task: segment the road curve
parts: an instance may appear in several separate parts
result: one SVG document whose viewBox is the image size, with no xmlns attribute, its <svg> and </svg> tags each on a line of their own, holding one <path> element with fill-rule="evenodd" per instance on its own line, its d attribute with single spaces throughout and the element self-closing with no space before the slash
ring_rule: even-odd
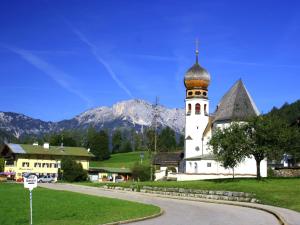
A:
<svg viewBox="0 0 300 225">
<path fill-rule="evenodd" d="M 141 193 L 110 190 L 105 190 L 100 188 L 66 184 L 39 184 L 39 186 L 57 190 L 63 190 L 98 196 L 102 196 L 127 200 L 156 205 L 162 208 L 165 212 L 162 216 L 148 220 L 132 223 L 132 225 L 207 225 L 278 225 L 279 223 L 277 219 L 272 215 L 266 212 L 259 210 L 243 207 L 193 201 L 162 198 Z"/>
</svg>

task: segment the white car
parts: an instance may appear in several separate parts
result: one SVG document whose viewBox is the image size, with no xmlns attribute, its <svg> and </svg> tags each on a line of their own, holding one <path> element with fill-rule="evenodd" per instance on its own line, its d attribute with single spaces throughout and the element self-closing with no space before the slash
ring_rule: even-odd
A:
<svg viewBox="0 0 300 225">
<path fill-rule="evenodd" d="M 55 182 L 55 179 L 52 177 L 48 175 L 49 176 L 43 176 L 39 178 L 38 177 L 38 182 L 41 183 L 48 183 Z"/>
</svg>

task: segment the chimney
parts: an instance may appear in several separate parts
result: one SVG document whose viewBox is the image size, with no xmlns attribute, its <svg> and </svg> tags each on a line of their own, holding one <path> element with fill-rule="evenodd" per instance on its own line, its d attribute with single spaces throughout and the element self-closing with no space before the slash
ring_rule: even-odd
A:
<svg viewBox="0 0 300 225">
<path fill-rule="evenodd" d="M 45 149 L 49 149 L 50 147 L 49 143 L 45 142 L 43 145 L 44 150 Z"/>
</svg>

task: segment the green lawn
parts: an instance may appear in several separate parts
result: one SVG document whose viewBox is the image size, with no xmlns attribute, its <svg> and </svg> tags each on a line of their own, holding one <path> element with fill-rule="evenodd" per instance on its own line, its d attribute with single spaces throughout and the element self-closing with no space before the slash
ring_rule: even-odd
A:
<svg viewBox="0 0 300 225">
<path fill-rule="evenodd" d="M 90 163 L 90 167 L 104 167 L 123 168 L 131 168 L 136 162 L 140 162 L 141 161 L 140 156 L 141 152 L 131 152 L 127 153 L 124 153 L 112 154 L 110 159 L 102 161 L 91 161 Z M 144 156 L 143 163 L 148 164 L 149 164 L 150 160 L 149 159 L 149 154 L 148 152 L 144 152 Z"/>
<path fill-rule="evenodd" d="M 129 219 L 141 217 L 157 213 L 161 210 L 155 206 L 114 199 L 86 195 L 63 191 L 58 191 L 41 188 L 33 189 L 33 224 L 38 225 L 94 225 Z M 17 184 L 0 183 L 0 225 L 29 225 L 29 191 L 23 188 L 23 185 Z"/>
<path fill-rule="evenodd" d="M 211 190 L 220 190 L 235 191 L 252 193 L 256 194 L 256 198 L 260 200 L 263 204 L 267 204 L 292 209 L 300 212 L 300 178 L 268 178 L 261 181 L 257 181 L 256 179 L 234 179 L 236 180 L 228 179 L 217 180 L 201 181 L 190 181 L 178 182 L 174 181 L 156 182 L 140 182 L 140 186 L 147 185 L 145 186 L 168 187 L 174 187 L 194 189 Z M 128 182 L 127 183 L 107 184 L 110 185 L 115 185 L 124 186 L 128 187 L 135 184 Z M 105 185 L 100 183 L 87 183 L 86 185 L 98 186 Z"/>
</svg>

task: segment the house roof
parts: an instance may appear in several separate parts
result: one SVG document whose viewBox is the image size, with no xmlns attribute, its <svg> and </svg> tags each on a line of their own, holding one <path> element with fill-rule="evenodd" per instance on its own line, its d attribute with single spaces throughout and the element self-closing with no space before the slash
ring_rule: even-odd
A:
<svg viewBox="0 0 300 225">
<path fill-rule="evenodd" d="M 120 168 L 104 167 L 89 167 L 89 171 L 94 172 L 101 172 L 116 173 L 126 173 L 130 174 L 132 173 L 131 169 L 127 168 Z"/>
<path fill-rule="evenodd" d="M 178 165 L 178 163 L 182 160 L 184 156 L 183 152 L 160 152 L 155 155 L 154 154 L 153 163 L 155 165 Z"/>
<path fill-rule="evenodd" d="M 38 146 L 22 144 L 18 144 L 8 143 L 10 144 L 5 144 L 1 151 L 0 152 L 2 152 L 6 147 L 10 149 L 11 152 L 15 154 L 34 155 L 46 155 L 65 156 L 86 157 L 94 157 L 94 155 L 86 150 L 85 148 L 81 147 L 71 147 L 63 146 L 65 147 L 57 146 L 52 146 L 48 149 L 43 148 L 43 146 Z"/>
<path fill-rule="evenodd" d="M 259 115 L 260 114 L 254 102 L 246 88 L 241 79 L 240 79 L 233 85 L 229 91 L 225 94 L 221 100 L 215 113 L 215 115 L 214 122 L 219 121 L 243 121 L 250 117 Z"/>
</svg>

